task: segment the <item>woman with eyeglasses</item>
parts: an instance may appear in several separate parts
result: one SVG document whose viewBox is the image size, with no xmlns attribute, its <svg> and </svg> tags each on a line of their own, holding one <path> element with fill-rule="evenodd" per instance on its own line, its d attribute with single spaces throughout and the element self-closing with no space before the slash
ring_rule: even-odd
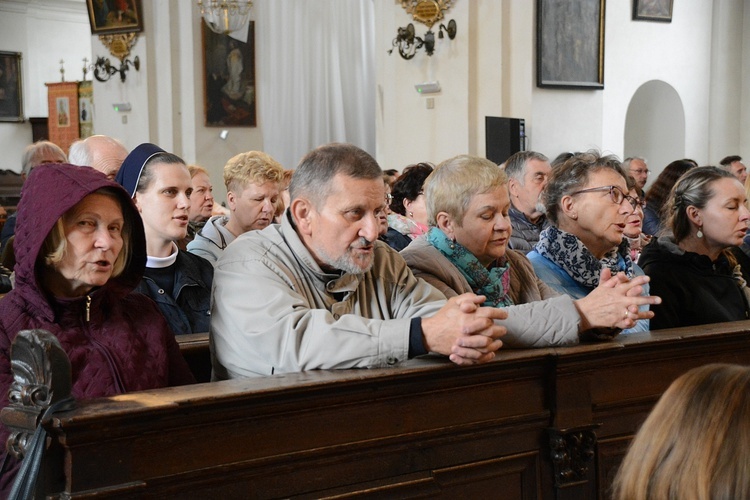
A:
<svg viewBox="0 0 750 500">
<path fill-rule="evenodd" d="M 629 279 L 645 274 L 630 257 L 628 241 L 624 238 L 629 216 L 635 212 L 639 201 L 629 194 L 625 173 L 619 160 L 611 155 L 603 156 L 595 151 L 574 154 L 559 167 L 553 170 L 543 196 L 546 213 L 552 225 L 541 232 L 539 244 L 527 256 L 532 263 L 537 276 L 549 286 L 559 293 L 567 294 L 577 299 L 586 296 L 598 286 L 601 272 L 605 268 L 610 269 L 613 275 L 619 273 Z M 639 319 L 634 327 L 624 332 L 648 331 L 649 319 Z M 637 311 L 623 310 L 623 316 L 634 316 Z M 643 295 L 649 295 L 649 284 L 644 286 Z M 648 310 L 648 305 L 641 305 L 641 312 Z"/>
<path fill-rule="evenodd" d="M 639 262 L 652 280 L 652 290 L 663 298 L 663 304 L 654 307 L 655 316 L 651 323 L 653 329 L 696 325 L 747 319 L 750 315 L 748 297 L 750 293 L 740 267 L 729 249 L 742 244 L 750 219 L 744 187 L 732 174 L 716 167 L 698 167 L 690 170 L 679 179 L 670 193 L 665 212 L 668 216 L 667 225 L 672 234 L 661 236 L 644 249 Z"/>
<path fill-rule="evenodd" d="M 629 194 L 636 202 L 634 211 L 628 216 L 624 233 L 625 237 L 629 243 L 630 255 L 633 262 L 637 262 L 642 249 L 650 242 L 652 237 L 643 232 L 644 215 L 644 211 L 646 207 L 646 201 L 639 195 L 636 180 L 631 176 L 627 176 L 627 185 L 629 190 Z"/>
</svg>

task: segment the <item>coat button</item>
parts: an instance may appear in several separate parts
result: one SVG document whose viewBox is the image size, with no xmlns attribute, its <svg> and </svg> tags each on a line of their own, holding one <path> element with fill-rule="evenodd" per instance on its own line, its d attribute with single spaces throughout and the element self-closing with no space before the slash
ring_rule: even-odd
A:
<svg viewBox="0 0 750 500">
<path fill-rule="evenodd" d="M 334 313 L 333 316 L 335 320 L 339 320 L 340 319 L 340 315 L 338 313 Z"/>
<path fill-rule="evenodd" d="M 163 295 L 165 294 L 165 290 L 163 289 L 159 289 L 158 292 L 158 294 Z"/>
<path fill-rule="evenodd" d="M 392 365 L 394 365 L 398 363 L 398 359 L 394 357 L 388 357 L 386 360 L 387 364 Z"/>
</svg>

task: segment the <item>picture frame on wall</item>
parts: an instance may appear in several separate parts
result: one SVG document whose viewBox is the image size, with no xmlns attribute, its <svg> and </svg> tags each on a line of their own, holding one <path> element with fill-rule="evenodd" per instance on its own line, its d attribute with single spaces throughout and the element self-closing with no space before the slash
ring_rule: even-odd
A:
<svg viewBox="0 0 750 500">
<path fill-rule="evenodd" d="M 577 0 L 573 2 L 566 0 L 537 0 L 537 86 L 542 88 L 597 89 L 604 89 L 604 30 L 605 0 Z"/>
<path fill-rule="evenodd" d="M 23 103 L 22 70 L 22 54 L 19 52 L 4 52 L 0 51 L 0 122 L 24 122 Z"/>
<path fill-rule="evenodd" d="M 86 0 L 87 7 L 91 29 L 91 33 L 95 35 L 105 35 L 110 34 L 139 32 L 143 31 L 143 25 L 141 0 Z"/>
<path fill-rule="evenodd" d="M 642 20 L 671 23 L 672 18 L 673 4 L 673 0 L 633 0 L 633 20 Z"/>
<path fill-rule="evenodd" d="M 202 22 L 202 36 L 204 79 L 204 103 L 205 125 L 221 127 L 227 126 L 248 127 L 256 127 L 255 58 L 254 21 L 250 21 L 246 39 L 242 41 L 229 35 L 218 34 L 212 31 Z"/>
</svg>

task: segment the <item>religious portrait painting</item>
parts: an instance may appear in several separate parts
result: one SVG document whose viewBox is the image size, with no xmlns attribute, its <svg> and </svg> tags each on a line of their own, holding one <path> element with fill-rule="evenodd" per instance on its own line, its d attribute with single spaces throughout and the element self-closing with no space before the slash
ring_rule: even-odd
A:
<svg viewBox="0 0 750 500">
<path fill-rule="evenodd" d="M 254 22 L 250 21 L 246 34 L 241 30 L 229 35 L 217 34 L 209 29 L 202 22 L 203 44 L 204 78 L 204 90 L 205 126 L 235 126 L 256 127 L 256 113 L 254 35 Z"/>
<path fill-rule="evenodd" d="M 70 127 L 70 105 L 68 97 L 56 97 L 57 121 L 58 127 Z"/>
<path fill-rule="evenodd" d="M 23 111 L 21 53 L 11 52 L 0 52 L 0 122 L 19 122 L 24 120 Z"/>
<path fill-rule="evenodd" d="M 86 0 L 92 34 L 97 34 L 102 35 L 109 34 L 139 32 L 143 31 L 143 26 L 141 0 Z"/>
</svg>

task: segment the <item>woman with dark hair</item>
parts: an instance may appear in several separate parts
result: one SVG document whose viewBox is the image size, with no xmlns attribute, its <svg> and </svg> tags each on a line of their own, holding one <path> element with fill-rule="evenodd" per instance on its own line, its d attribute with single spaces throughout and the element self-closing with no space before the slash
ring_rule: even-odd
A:
<svg viewBox="0 0 750 500">
<path fill-rule="evenodd" d="M 137 290 L 152 298 L 158 305 L 175 334 L 208 332 L 210 319 L 210 297 L 213 274 L 213 265 L 205 259 L 179 249 L 176 243 L 186 237 L 189 218 L 190 196 L 192 192 L 191 178 L 187 167 L 182 159 L 152 144 L 144 143 L 135 148 L 124 161 L 116 177 L 117 182 L 124 186 L 135 202 L 144 224 L 148 258 L 143 279 Z"/>
<path fill-rule="evenodd" d="M 128 194 L 119 186 L 94 169 L 66 164 L 36 166 L 25 184 L 18 211 L 16 287 L 0 301 L 0 391 L 4 396 L 0 402 L 0 408 L 8 404 L 8 390 L 13 380 L 10 358 L 11 343 L 20 330 L 45 329 L 55 336 L 71 360 L 72 394 L 77 399 L 86 399 L 195 382 L 168 325 L 153 301 L 134 291 L 141 279 L 146 261 L 146 243 L 141 219 Z M 8 456 L 4 468 L 0 473 L 0 497 L 5 498 L 18 465 Z M 0 426 L 1 455 L 5 454 L 7 428 Z M 65 196 L 50 196 L 57 191 Z"/>
<path fill-rule="evenodd" d="M 432 173 L 434 166 L 428 163 L 419 163 L 407 167 L 393 185 L 391 193 L 392 197 L 390 209 L 393 213 L 388 216 L 388 223 L 389 227 L 408 237 L 412 240 L 428 231 L 427 216 L 423 186 L 425 179 Z M 403 249 L 394 247 L 397 251 Z"/>
<path fill-rule="evenodd" d="M 663 298 L 662 304 L 654 307 L 655 316 L 652 322 L 652 329 L 668 328 L 747 319 L 750 315 L 748 304 L 748 290 L 740 268 L 728 249 L 741 244 L 747 230 L 750 214 L 746 205 L 747 199 L 743 185 L 730 173 L 715 167 L 697 167 L 682 176 L 671 191 L 665 211 L 669 216 L 666 226 L 673 234 L 660 237 L 644 248 L 639 262 L 651 279 L 652 291 Z"/>
<path fill-rule="evenodd" d="M 660 234 L 663 228 L 663 215 L 662 211 L 672 188 L 679 178 L 685 173 L 696 166 L 691 160 L 684 159 L 674 161 L 667 165 L 654 182 L 647 192 L 645 197 L 646 205 L 644 209 L 643 232 L 648 235 L 656 235 Z"/>
</svg>

